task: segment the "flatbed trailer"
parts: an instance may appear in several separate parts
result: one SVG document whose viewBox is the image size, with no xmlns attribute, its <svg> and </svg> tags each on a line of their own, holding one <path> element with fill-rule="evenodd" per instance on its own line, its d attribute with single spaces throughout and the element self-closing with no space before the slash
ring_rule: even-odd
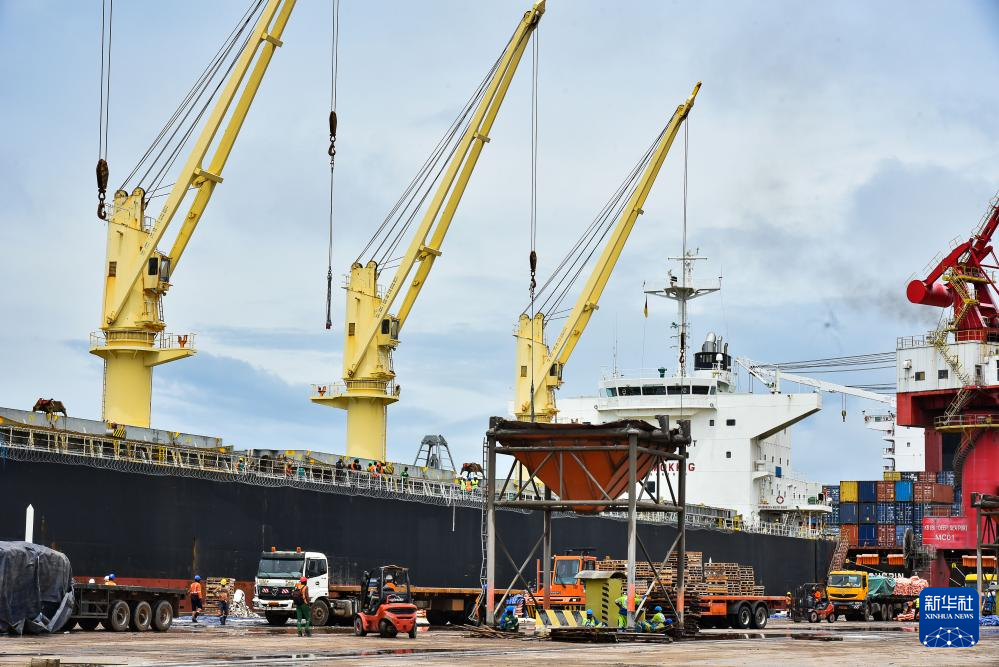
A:
<svg viewBox="0 0 999 667">
<path fill-rule="evenodd" d="M 700 627 L 729 627 L 739 629 L 763 629 L 767 624 L 771 612 L 787 609 L 787 599 L 783 596 L 750 595 L 732 594 L 700 595 Z"/>
<path fill-rule="evenodd" d="M 467 618 L 472 615 L 481 595 L 481 588 L 460 588 L 412 586 L 411 591 L 412 601 L 418 608 L 425 611 L 428 623 L 435 626 L 450 623 L 455 625 L 468 623 Z M 329 595 L 330 599 L 358 599 L 361 593 L 359 585 L 341 584 L 329 584 Z"/>
<path fill-rule="evenodd" d="M 74 597 L 74 610 L 62 631 L 70 630 L 78 625 L 81 629 L 91 631 L 96 629 L 99 624 L 110 630 L 120 632 L 128 630 L 141 631 L 154 630 L 164 632 L 168 630 L 179 611 L 179 605 L 186 593 L 186 589 L 174 588 L 164 588 L 124 585 L 109 586 L 101 584 L 85 584 L 75 583 L 73 587 Z"/>
<path fill-rule="evenodd" d="M 899 595 L 893 594 L 873 597 L 862 600 L 852 600 L 834 599 L 830 600 L 834 607 L 834 614 L 843 615 L 846 620 L 861 621 L 886 621 L 893 620 L 906 609 L 909 603 L 914 602 L 919 595 Z"/>
</svg>

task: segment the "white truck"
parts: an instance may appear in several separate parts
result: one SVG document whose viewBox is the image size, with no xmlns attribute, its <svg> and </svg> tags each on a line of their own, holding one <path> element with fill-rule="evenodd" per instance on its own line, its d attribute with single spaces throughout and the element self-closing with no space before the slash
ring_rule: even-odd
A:
<svg viewBox="0 0 999 667">
<path fill-rule="evenodd" d="M 334 624 L 351 625 L 361 605 L 362 576 L 356 583 L 330 582 L 328 559 L 324 553 L 304 551 L 297 547 L 294 551 L 279 551 L 273 547 L 270 551 L 262 552 L 255 580 L 253 610 L 262 613 L 271 625 L 283 625 L 296 614 L 291 592 L 302 576 L 306 577 L 309 597 L 312 601 L 312 625 L 319 626 Z M 429 625 L 461 624 L 469 622 L 467 617 L 472 616 L 481 593 L 479 588 L 422 587 L 414 585 L 411 590 L 413 604 L 425 611 Z"/>
</svg>

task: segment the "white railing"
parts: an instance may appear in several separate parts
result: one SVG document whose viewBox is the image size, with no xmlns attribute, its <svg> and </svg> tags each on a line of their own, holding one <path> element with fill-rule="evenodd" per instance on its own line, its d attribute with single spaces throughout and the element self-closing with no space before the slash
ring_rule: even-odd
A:
<svg viewBox="0 0 999 667">
<path fill-rule="evenodd" d="M 372 391 L 384 394 L 388 396 L 399 396 L 402 388 L 392 380 L 349 380 L 318 384 L 311 384 L 311 391 L 313 396 L 328 397 L 339 396 L 347 394 L 349 390 Z"/>
<path fill-rule="evenodd" d="M 182 334 L 168 333 L 159 333 L 138 329 L 116 330 L 94 332 L 90 332 L 90 348 L 112 347 L 119 345 L 139 345 L 162 349 L 195 349 L 195 334 L 191 333 Z"/>
</svg>

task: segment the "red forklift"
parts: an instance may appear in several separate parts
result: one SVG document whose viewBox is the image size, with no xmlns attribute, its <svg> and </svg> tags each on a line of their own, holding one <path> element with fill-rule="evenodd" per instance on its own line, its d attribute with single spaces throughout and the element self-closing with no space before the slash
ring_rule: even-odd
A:
<svg viewBox="0 0 999 667">
<path fill-rule="evenodd" d="M 823 619 L 832 624 L 836 619 L 833 606 L 829 600 L 826 590 L 826 585 L 822 583 L 806 583 L 799 586 L 794 592 L 788 612 L 792 621 L 796 623 L 806 621 L 810 623 L 818 623 Z"/>
<path fill-rule="evenodd" d="M 370 632 L 378 632 L 381 637 L 390 638 L 395 637 L 400 632 L 408 634 L 411 639 L 415 639 L 417 635 L 416 617 L 417 608 L 412 599 L 408 568 L 394 565 L 385 565 L 374 571 L 365 571 L 360 582 L 361 599 L 358 604 L 360 608 L 354 619 L 355 636 L 364 636 Z"/>
</svg>

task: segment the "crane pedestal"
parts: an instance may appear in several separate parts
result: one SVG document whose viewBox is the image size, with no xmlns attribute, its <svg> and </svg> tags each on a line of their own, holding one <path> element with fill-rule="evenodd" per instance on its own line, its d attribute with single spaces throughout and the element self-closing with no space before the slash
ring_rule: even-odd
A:
<svg viewBox="0 0 999 667">
<path fill-rule="evenodd" d="M 399 400 L 399 387 L 391 380 L 358 380 L 328 385 L 314 385 L 311 399 L 313 403 L 347 410 L 346 456 L 381 461 L 386 460 L 386 409 L 388 405 Z"/>
<path fill-rule="evenodd" d="M 90 353 L 105 359 L 102 404 L 102 419 L 110 422 L 148 428 L 151 418 L 152 371 L 154 366 L 195 355 L 192 335 L 167 335 L 144 331 L 116 331 L 110 330 L 92 335 Z"/>
</svg>

